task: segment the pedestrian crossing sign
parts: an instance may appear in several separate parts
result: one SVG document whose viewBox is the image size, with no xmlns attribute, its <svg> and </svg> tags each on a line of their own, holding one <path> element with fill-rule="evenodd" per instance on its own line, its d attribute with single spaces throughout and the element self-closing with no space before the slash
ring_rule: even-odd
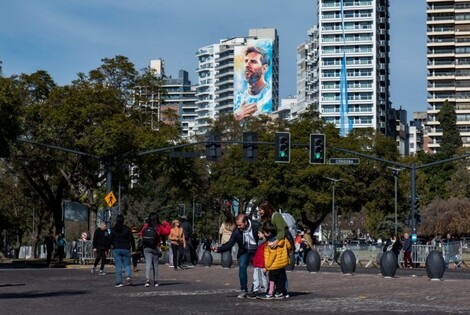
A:
<svg viewBox="0 0 470 315">
<path fill-rule="evenodd" d="M 111 207 L 115 204 L 117 200 L 115 196 L 112 191 L 110 192 L 106 195 L 104 199 L 105 199 L 105 202 L 109 205 L 107 206 Z"/>
</svg>

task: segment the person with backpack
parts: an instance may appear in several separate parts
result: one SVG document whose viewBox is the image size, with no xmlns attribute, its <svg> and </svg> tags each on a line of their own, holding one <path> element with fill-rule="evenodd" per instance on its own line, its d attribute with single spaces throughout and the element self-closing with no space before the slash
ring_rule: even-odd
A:
<svg viewBox="0 0 470 315">
<path fill-rule="evenodd" d="M 173 255 L 173 262 L 174 270 L 183 270 L 182 264 L 184 252 L 184 248 L 186 248 L 186 242 L 183 229 L 180 225 L 180 220 L 176 219 L 172 221 L 171 227 L 171 231 L 169 237 L 171 243 L 171 247 Z"/>
<path fill-rule="evenodd" d="M 127 285 L 132 286 L 131 257 L 131 252 L 135 251 L 135 244 L 133 236 L 131 230 L 128 226 L 124 224 L 124 215 L 117 215 L 116 223 L 111 232 L 108 239 L 108 244 L 107 249 L 112 247 L 116 273 L 116 283 L 115 287 L 123 287 L 122 278 L 122 268 L 123 266 L 125 271 L 126 277 Z"/>
<path fill-rule="evenodd" d="M 145 287 L 150 287 L 150 272 L 153 267 L 153 285 L 158 288 L 158 264 L 160 252 L 160 247 L 161 237 L 164 236 L 169 235 L 171 230 L 170 224 L 166 221 L 159 222 L 160 220 L 157 213 L 151 213 L 147 219 L 141 230 L 139 234 L 142 239 L 143 245 L 143 253 L 145 258 L 146 266 L 146 280 Z"/>
<path fill-rule="evenodd" d="M 290 233 L 286 233 L 289 228 L 281 213 L 280 213 L 267 201 L 263 201 L 258 207 L 261 223 L 270 222 L 275 226 L 276 230 L 275 240 L 269 243 L 272 250 L 278 245 L 279 241 L 283 240 L 284 238 L 288 238 L 292 248 L 294 247 L 294 239 Z"/>
</svg>

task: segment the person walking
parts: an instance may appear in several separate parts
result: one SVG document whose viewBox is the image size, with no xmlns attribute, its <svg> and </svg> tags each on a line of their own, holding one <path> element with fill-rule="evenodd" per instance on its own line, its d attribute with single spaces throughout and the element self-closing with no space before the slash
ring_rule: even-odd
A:
<svg viewBox="0 0 470 315">
<path fill-rule="evenodd" d="M 146 268 L 146 278 L 145 287 L 150 287 L 150 273 L 153 268 L 153 287 L 159 287 L 158 278 L 158 263 L 160 255 L 161 250 L 160 245 L 162 235 L 163 236 L 169 235 L 171 231 L 171 227 L 169 223 L 165 221 L 160 222 L 160 218 L 156 212 L 154 212 L 149 214 L 149 215 L 139 234 L 143 241 L 143 253 L 145 258 Z"/>
<path fill-rule="evenodd" d="M 126 276 L 127 285 L 132 286 L 131 257 L 131 252 L 135 251 L 135 243 L 132 234 L 131 230 L 128 226 L 124 224 L 124 215 L 118 215 L 116 223 L 112 230 L 108 240 L 108 248 L 113 248 L 113 254 L 115 266 L 116 274 L 116 283 L 115 287 L 123 287 L 122 278 L 122 269 L 124 266 L 124 269 Z"/>
<path fill-rule="evenodd" d="M 392 237 L 386 241 L 385 245 L 383 249 L 383 252 L 388 251 L 392 251 L 395 255 L 397 259 L 397 264 L 398 262 L 398 257 L 402 248 L 403 247 L 401 242 L 398 238 L 396 234 L 392 234 Z M 398 266 L 399 268 L 399 263 Z"/>
<path fill-rule="evenodd" d="M 186 248 L 186 242 L 183 229 L 180 225 L 180 220 L 176 219 L 172 221 L 171 227 L 171 231 L 169 237 L 171 243 L 171 247 L 173 255 L 173 262 L 174 270 L 183 270 L 182 264 L 184 252 L 184 248 Z"/>
<path fill-rule="evenodd" d="M 138 267 L 138 262 L 141 257 L 142 253 L 141 241 L 138 228 L 134 226 L 133 226 L 131 230 L 133 235 L 135 244 L 136 244 L 136 250 L 131 254 L 132 258 L 133 273 L 138 272 L 137 265 Z"/>
<path fill-rule="evenodd" d="M 409 238 L 409 233 L 404 233 L 403 251 L 404 253 L 404 267 L 407 268 L 412 268 L 412 255 L 411 257 L 412 251 L 412 241 L 410 237 Z"/>
<path fill-rule="evenodd" d="M 50 229 L 48 235 L 46 235 L 44 241 L 44 245 L 46 252 L 46 263 L 49 268 L 50 266 L 50 265 L 54 248 L 56 242 L 55 241 L 54 235 L 52 229 Z"/>
<path fill-rule="evenodd" d="M 459 252 L 460 245 L 458 241 L 454 239 L 450 233 L 447 233 L 446 238 L 443 242 L 444 244 L 444 253 L 445 269 L 449 269 L 449 264 L 451 260 L 453 261 L 456 268 L 461 268 L 461 262 L 457 256 Z"/>
<path fill-rule="evenodd" d="M 248 293 L 248 283 L 247 268 L 251 259 L 255 253 L 258 245 L 257 244 L 259 240 L 258 236 L 259 222 L 249 219 L 246 214 L 239 214 L 236 218 L 235 222 L 237 227 L 233 232 L 228 242 L 218 247 L 213 246 L 212 249 L 214 252 L 221 253 L 231 250 L 234 245 L 238 243 L 238 249 L 237 258 L 239 266 L 239 278 L 241 291 L 236 298 L 245 298 Z"/>
<path fill-rule="evenodd" d="M 183 262 L 187 262 L 185 263 L 188 264 L 192 263 L 191 254 L 192 250 L 191 245 L 191 241 L 193 233 L 193 229 L 191 223 L 190 223 L 185 215 L 182 215 L 179 221 L 180 222 L 180 226 L 183 230 L 185 239 L 185 245 L 183 249 Z"/>
<path fill-rule="evenodd" d="M 64 258 L 65 258 L 65 248 L 66 242 L 63 234 L 61 232 L 58 236 L 56 241 L 58 254 L 58 262 L 61 263 L 62 263 Z"/>
<path fill-rule="evenodd" d="M 107 228 L 107 222 L 101 222 L 100 227 L 95 230 L 92 243 L 93 251 L 96 256 L 91 272 L 94 274 L 96 272 L 96 268 L 101 261 L 99 275 L 106 275 L 104 269 L 106 261 L 108 250 L 108 240 L 109 234 Z"/>
</svg>

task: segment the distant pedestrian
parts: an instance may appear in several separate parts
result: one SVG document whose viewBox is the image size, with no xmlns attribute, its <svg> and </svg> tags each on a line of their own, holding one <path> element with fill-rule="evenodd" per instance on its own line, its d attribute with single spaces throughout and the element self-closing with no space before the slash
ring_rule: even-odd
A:
<svg viewBox="0 0 470 315">
<path fill-rule="evenodd" d="M 186 242 L 184 234 L 183 229 L 180 225 L 180 220 L 176 219 L 172 221 L 171 227 L 171 231 L 169 237 L 171 243 L 171 247 L 173 255 L 173 262 L 174 270 L 183 270 L 182 264 L 184 252 L 184 248 L 186 248 Z"/>
<path fill-rule="evenodd" d="M 62 263 L 64 258 L 65 258 L 65 247 L 66 243 L 63 233 L 59 234 L 56 241 L 58 254 L 58 262 L 61 263 Z"/>
<path fill-rule="evenodd" d="M 104 270 L 108 249 L 107 245 L 108 241 L 109 234 L 107 228 L 107 222 L 101 222 L 100 227 L 95 230 L 92 242 L 93 252 L 96 256 L 91 272 L 95 274 L 97 265 L 101 262 L 99 273 L 99 275 L 104 275 L 106 274 Z"/>
<path fill-rule="evenodd" d="M 145 287 L 150 287 L 150 275 L 152 267 L 153 269 L 153 284 L 156 288 L 159 286 L 158 279 L 158 264 L 161 250 L 160 245 L 162 235 L 163 236 L 169 235 L 171 230 L 170 224 L 166 221 L 160 222 L 159 217 L 156 212 L 152 212 L 148 217 L 140 232 L 140 236 L 143 241 L 143 253 L 145 258 L 146 266 L 146 278 Z"/>
<path fill-rule="evenodd" d="M 386 241 L 385 246 L 384 244 L 383 252 L 388 251 L 392 251 L 395 255 L 397 259 L 397 267 L 398 265 L 398 257 L 400 252 L 402 248 L 403 247 L 401 242 L 398 238 L 396 234 L 392 234 L 392 237 Z"/>
<path fill-rule="evenodd" d="M 50 265 L 54 249 L 56 241 L 55 243 L 55 240 L 54 235 L 52 229 L 50 229 L 48 234 L 45 237 L 44 241 L 44 245 L 46 252 L 46 262 L 48 266 Z"/>
<path fill-rule="evenodd" d="M 131 254 L 132 256 L 132 260 L 133 272 L 138 272 L 137 266 L 142 254 L 143 247 L 141 246 L 142 244 L 138 228 L 134 226 L 133 226 L 131 230 L 134 238 L 134 241 L 136 245 L 136 250 Z"/>
<path fill-rule="evenodd" d="M 191 246 L 191 242 L 193 231 L 191 223 L 190 223 L 185 215 L 182 215 L 180 219 L 180 225 L 183 230 L 185 238 L 185 245 L 183 249 L 183 261 L 187 263 L 192 263 L 191 254 L 191 253 L 193 249 L 189 246 Z"/>
<path fill-rule="evenodd" d="M 460 243 L 456 240 L 454 239 L 450 233 L 447 233 L 446 238 L 443 242 L 444 244 L 444 254 L 445 268 L 449 270 L 449 264 L 451 260 L 453 261 L 456 267 L 457 268 L 461 268 L 461 262 L 458 256 L 460 247 Z"/>
<path fill-rule="evenodd" d="M 232 234 L 236 227 L 234 220 L 231 214 L 226 219 L 221 225 L 219 229 L 220 240 L 220 244 L 224 244 L 228 242 Z"/>
<path fill-rule="evenodd" d="M 408 233 L 404 233 L 403 251 L 404 253 L 404 267 L 407 268 L 412 268 L 412 255 L 411 257 L 412 251 L 412 243 L 411 238 L 410 238 Z"/>
<path fill-rule="evenodd" d="M 118 215 L 116 223 L 112 230 L 108 240 L 108 247 L 113 249 L 113 254 L 115 266 L 116 274 L 116 283 L 115 287 L 123 287 L 122 278 L 122 268 L 124 267 L 125 272 L 126 276 L 127 285 L 132 285 L 131 258 L 131 252 L 135 251 L 135 243 L 132 234 L 131 230 L 128 226 L 124 224 L 124 215 Z"/>
</svg>

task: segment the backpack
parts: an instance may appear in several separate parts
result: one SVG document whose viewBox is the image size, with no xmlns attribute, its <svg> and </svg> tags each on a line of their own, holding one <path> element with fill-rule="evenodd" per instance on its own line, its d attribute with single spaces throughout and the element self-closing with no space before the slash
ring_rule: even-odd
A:
<svg viewBox="0 0 470 315">
<path fill-rule="evenodd" d="M 292 248 L 296 247 L 295 246 L 296 226 L 296 222 L 292 215 L 288 213 L 284 212 L 283 212 L 279 214 L 281 214 L 283 218 L 287 225 L 285 233 L 285 235 L 288 240 L 291 244 Z"/>
<path fill-rule="evenodd" d="M 147 226 L 143 231 L 142 235 L 143 245 L 144 248 L 150 248 L 155 249 L 156 245 L 157 235 L 157 230 L 155 226 Z"/>
</svg>

